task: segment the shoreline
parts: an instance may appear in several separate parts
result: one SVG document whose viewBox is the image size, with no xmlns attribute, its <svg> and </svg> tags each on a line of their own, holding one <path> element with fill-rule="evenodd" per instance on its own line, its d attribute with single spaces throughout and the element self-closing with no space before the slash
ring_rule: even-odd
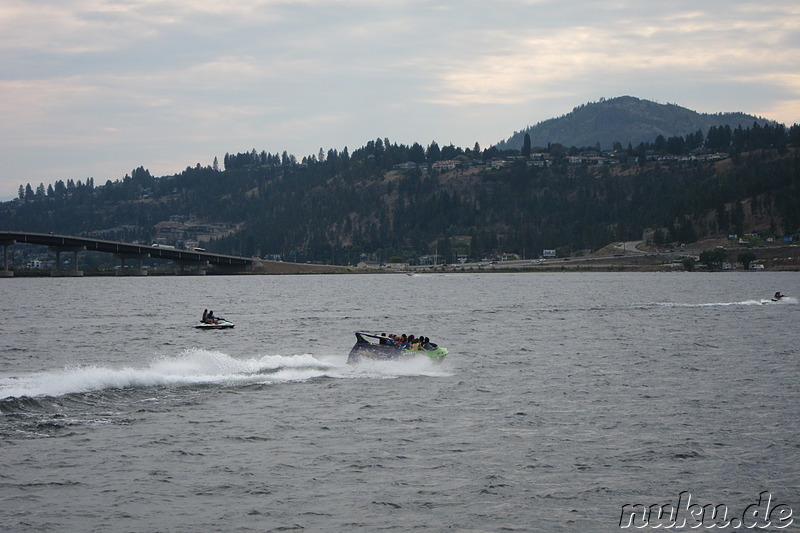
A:
<svg viewBox="0 0 800 533">
<path fill-rule="evenodd" d="M 204 271 L 202 275 L 216 276 L 223 275 L 288 275 L 395 274 L 478 273 L 619 272 L 682 272 L 687 271 L 681 261 L 686 257 L 698 258 L 702 251 L 714 248 L 713 243 L 707 243 L 703 246 L 686 247 L 678 251 L 660 251 L 624 248 L 624 253 L 609 254 L 607 249 L 589 255 L 561 258 L 471 263 L 460 265 L 404 265 L 400 267 L 365 268 L 353 266 L 308 264 L 260 260 L 255 260 L 253 268 L 243 273 Z M 692 272 L 800 272 L 800 247 L 795 245 L 758 248 L 733 247 L 726 249 L 732 268 L 709 269 L 697 261 Z M 4 279 L 39 277 L 52 277 L 50 270 L 12 270 L 12 274 Z M 756 269 L 745 269 L 735 263 L 737 255 L 746 251 L 755 255 L 754 263 L 764 267 Z M 118 274 L 117 270 L 83 270 L 81 277 L 138 277 Z M 151 269 L 145 276 L 174 276 L 197 275 L 189 273 L 180 273 L 173 269 Z"/>
</svg>

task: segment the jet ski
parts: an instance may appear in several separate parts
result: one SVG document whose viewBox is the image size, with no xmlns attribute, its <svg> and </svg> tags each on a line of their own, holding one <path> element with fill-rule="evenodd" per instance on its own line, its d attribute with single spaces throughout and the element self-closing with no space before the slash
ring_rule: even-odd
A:
<svg viewBox="0 0 800 533">
<path fill-rule="evenodd" d="M 201 322 L 194 326 L 197 329 L 229 329 L 234 328 L 234 324 L 222 318 L 217 318 L 216 322 L 208 323 Z"/>
</svg>

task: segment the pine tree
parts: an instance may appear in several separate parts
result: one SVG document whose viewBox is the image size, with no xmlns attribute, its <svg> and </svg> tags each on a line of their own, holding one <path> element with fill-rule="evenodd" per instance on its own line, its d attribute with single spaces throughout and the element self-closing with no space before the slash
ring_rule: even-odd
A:
<svg viewBox="0 0 800 533">
<path fill-rule="evenodd" d="M 437 143 L 434 140 L 429 146 L 426 155 L 427 162 L 430 164 L 440 160 L 441 155 L 441 151 Z"/>
</svg>

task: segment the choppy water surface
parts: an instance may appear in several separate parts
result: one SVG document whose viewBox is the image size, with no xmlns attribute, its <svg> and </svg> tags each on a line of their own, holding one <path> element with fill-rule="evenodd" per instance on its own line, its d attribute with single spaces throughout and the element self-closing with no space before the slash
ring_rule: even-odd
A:
<svg viewBox="0 0 800 533">
<path fill-rule="evenodd" d="M 795 297 L 776 304 L 767 300 L 776 291 L 800 295 L 798 274 L 501 274 L 78 279 L 0 279 L 0 308 L 6 318 L 0 330 L 0 524 L 11 531 L 618 531 L 622 505 L 677 502 L 679 492 L 690 491 L 697 500 L 742 510 L 766 490 L 800 516 L 800 397 L 798 352 L 800 308 Z M 442 366 L 422 361 L 347 366 L 345 360 L 357 330 L 425 334 L 451 351 Z M 191 327 L 206 307 L 237 324 L 233 331 L 199 331 Z"/>
</svg>

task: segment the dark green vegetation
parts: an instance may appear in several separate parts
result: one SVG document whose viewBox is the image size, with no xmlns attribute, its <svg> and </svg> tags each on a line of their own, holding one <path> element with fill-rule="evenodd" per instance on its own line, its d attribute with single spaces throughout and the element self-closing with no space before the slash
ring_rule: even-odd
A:
<svg viewBox="0 0 800 533">
<path fill-rule="evenodd" d="M 613 241 L 641 239 L 645 229 L 653 229 L 654 244 L 688 243 L 709 235 L 748 232 L 759 228 L 764 235 L 797 235 L 800 225 L 800 127 L 756 123 L 747 128 L 714 127 L 683 136 L 663 137 L 622 150 L 603 152 L 552 144 L 548 147 L 523 146 L 523 151 L 488 149 L 393 144 L 380 138 L 352 152 L 331 150 L 298 161 L 292 156 L 253 151 L 225 155 L 223 168 L 195 166 L 173 176 L 155 177 L 141 166 L 123 179 L 97 186 L 92 180 L 20 188 L 20 199 L 0 204 L 0 229 L 69 234 L 148 243 L 158 238 L 181 247 L 183 240 L 194 239 L 209 251 L 253 256 L 278 255 L 289 261 L 352 264 L 364 259 L 418 261 L 421 256 L 436 254 L 451 263 L 458 254 L 477 259 L 511 253 L 534 258 L 544 249 L 559 249 L 561 254 L 602 247 Z M 165 233 L 164 221 L 194 221 L 182 230 Z M 754 220 L 767 221 L 756 229 Z"/>
</svg>

